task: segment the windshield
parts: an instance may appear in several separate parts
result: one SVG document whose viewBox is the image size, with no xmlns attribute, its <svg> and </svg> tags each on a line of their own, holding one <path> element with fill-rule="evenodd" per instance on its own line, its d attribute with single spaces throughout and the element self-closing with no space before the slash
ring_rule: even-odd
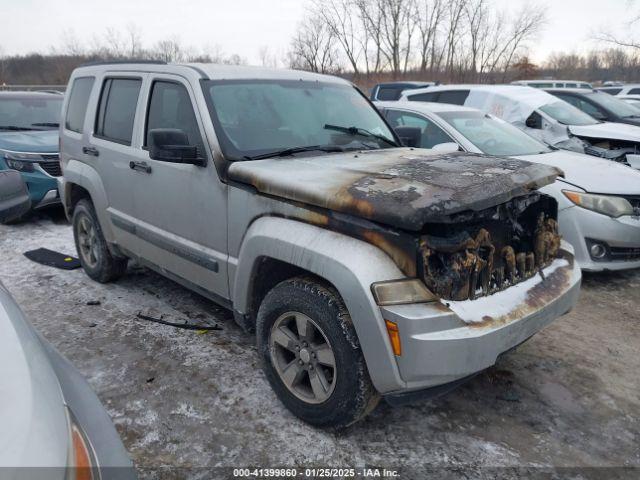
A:
<svg viewBox="0 0 640 480">
<path fill-rule="evenodd" d="M 395 146 L 394 135 L 375 109 L 356 89 L 348 85 L 295 80 L 243 80 L 239 81 L 209 81 L 204 83 L 204 91 L 208 101 L 211 115 L 225 155 L 229 160 L 250 159 L 262 157 L 296 153 L 295 149 L 326 151 L 342 151 L 350 149 L 377 149 Z"/>
<path fill-rule="evenodd" d="M 600 92 L 598 93 L 591 93 L 587 95 L 594 103 L 610 111 L 615 115 L 623 118 L 630 117 L 640 116 L 640 110 L 636 107 L 625 102 L 609 94 Z"/>
<path fill-rule="evenodd" d="M 587 114 L 575 107 L 563 101 L 556 101 L 540 107 L 540 110 L 562 124 L 567 125 L 581 126 L 598 124 L 599 122 Z"/>
<path fill-rule="evenodd" d="M 21 95 L 21 96 L 0 98 L 0 130 L 4 129 L 21 130 L 33 130 L 56 129 L 60 120 L 62 106 L 63 96 L 59 98 L 43 97 Z"/>
<path fill-rule="evenodd" d="M 547 146 L 529 136 L 509 123 L 487 116 L 480 112 L 460 112 L 455 111 L 438 113 L 443 119 L 485 154 L 500 156 L 514 156 L 547 153 L 551 151 Z"/>
</svg>

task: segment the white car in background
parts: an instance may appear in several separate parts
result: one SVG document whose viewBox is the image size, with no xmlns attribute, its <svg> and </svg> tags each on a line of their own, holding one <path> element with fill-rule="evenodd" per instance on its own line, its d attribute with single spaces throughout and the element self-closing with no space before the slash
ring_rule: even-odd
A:
<svg viewBox="0 0 640 480">
<path fill-rule="evenodd" d="M 591 89 L 593 88 L 591 84 L 587 82 L 575 80 L 546 80 L 520 80 L 511 82 L 512 85 L 528 86 L 535 88 L 570 88 Z"/>
<path fill-rule="evenodd" d="M 584 271 L 618 270 L 640 267 L 640 172 L 627 166 L 577 153 L 550 147 L 529 136 L 511 124 L 475 109 L 445 104 L 400 101 L 396 102 L 375 102 L 378 108 L 401 138 L 410 138 L 415 131 L 414 146 L 442 151 L 454 151 L 461 149 L 468 152 L 510 157 L 555 166 L 564 171 L 564 176 L 540 191 L 554 197 L 558 201 L 560 234 L 574 246 L 576 258 Z"/>
<path fill-rule="evenodd" d="M 622 84 L 610 86 L 605 86 L 595 89 L 615 96 L 623 97 L 640 99 L 640 84 L 634 83 L 630 84 Z"/>
<path fill-rule="evenodd" d="M 0 479 L 60 480 L 135 480 L 137 476 L 131 461 L 106 410 L 79 371 L 35 330 L 0 280 Z M 25 183 L 17 171 L 0 171 L 0 223 L 14 220 L 29 210 L 31 203 Z"/>
<path fill-rule="evenodd" d="M 529 87 L 510 85 L 448 85 L 413 90 L 404 92 L 400 100 L 445 103 L 475 108 L 505 120 L 545 143 L 566 150 L 571 150 L 628 164 L 640 169 L 640 126 L 599 121 L 566 102 L 541 90 Z"/>
</svg>

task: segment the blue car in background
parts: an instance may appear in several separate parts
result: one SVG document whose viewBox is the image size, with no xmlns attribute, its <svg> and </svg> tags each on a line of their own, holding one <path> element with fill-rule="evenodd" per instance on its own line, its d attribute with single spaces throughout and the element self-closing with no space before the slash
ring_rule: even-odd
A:
<svg viewBox="0 0 640 480">
<path fill-rule="evenodd" d="M 63 96 L 59 94 L 40 92 L 0 92 L 0 170 L 12 169 L 20 172 L 27 186 L 33 209 L 60 203 L 56 178 L 62 175 L 59 160 L 58 124 L 62 108 Z"/>
</svg>

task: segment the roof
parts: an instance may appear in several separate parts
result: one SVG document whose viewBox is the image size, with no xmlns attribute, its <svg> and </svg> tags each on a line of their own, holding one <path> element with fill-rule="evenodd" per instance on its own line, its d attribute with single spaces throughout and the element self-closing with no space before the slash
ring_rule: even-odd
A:
<svg viewBox="0 0 640 480">
<path fill-rule="evenodd" d="M 584 94 L 603 93 L 598 91 L 594 89 L 574 88 L 546 88 L 542 90 L 547 92 L 568 93 Z"/>
<path fill-rule="evenodd" d="M 512 82 L 513 83 L 541 83 L 539 82 L 547 83 L 551 82 L 552 83 L 580 83 L 589 84 L 590 82 L 582 80 L 578 80 L 556 79 L 536 79 L 534 80 L 520 80 Z"/>
<path fill-rule="evenodd" d="M 0 98 L 27 99 L 39 98 L 50 99 L 55 99 L 62 100 L 63 98 L 59 93 L 55 93 L 38 91 L 0 91 Z"/>
<path fill-rule="evenodd" d="M 513 85 L 488 85 L 466 84 L 455 85 L 437 86 L 403 92 L 402 98 L 421 93 L 456 90 L 470 90 L 471 92 L 480 93 L 486 96 L 500 96 L 511 101 L 520 103 L 528 107 L 533 111 L 541 106 L 549 103 L 559 101 L 556 97 L 542 90 L 525 86 Z"/>
<path fill-rule="evenodd" d="M 383 82 L 376 85 L 377 86 L 427 86 L 434 85 L 436 82 L 428 81 L 394 81 L 390 82 Z"/>
<path fill-rule="evenodd" d="M 77 71 L 92 71 L 100 72 L 105 70 L 128 71 L 175 73 L 182 73 L 190 75 L 198 74 L 202 78 L 214 80 L 261 79 L 296 80 L 337 83 L 347 85 L 352 85 L 348 81 L 338 77 L 302 71 L 283 69 L 277 69 L 253 66 L 243 66 L 206 63 L 171 63 L 167 64 L 149 63 L 111 63 L 107 64 L 97 64 L 78 67 Z"/>
<path fill-rule="evenodd" d="M 401 100 L 399 101 L 377 101 L 373 103 L 377 106 L 375 107 L 390 108 L 401 108 L 418 112 L 431 113 L 456 112 L 477 112 L 480 110 L 473 108 L 449 104 L 430 102 L 420 102 Z"/>
</svg>

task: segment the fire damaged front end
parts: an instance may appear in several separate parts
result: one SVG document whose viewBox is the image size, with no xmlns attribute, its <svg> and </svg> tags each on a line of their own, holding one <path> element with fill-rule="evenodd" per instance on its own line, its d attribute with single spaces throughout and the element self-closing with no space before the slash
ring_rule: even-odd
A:
<svg viewBox="0 0 640 480">
<path fill-rule="evenodd" d="M 522 343 L 556 318 L 568 312 L 577 302 L 581 276 L 579 266 L 574 262 L 573 249 L 558 234 L 557 205 L 554 199 L 535 191 L 496 206 L 477 212 L 454 215 L 445 222 L 427 224 L 418 241 L 418 262 L 417 275 L 436 298 L 431 302 L 381 306 L 382 317 L 397 326 L 402 350 L 396 359 L 402 378 L 406 383 L 405 388 L 385 395 L 391 404 L 407 403 L 415 399 L 442 393 L 494 364 L 501 355 Z"/>
<path fill-rule="evenodd" d="M 558 233 L 556 201 L 550 197 L 535 192 L 482 211 L 454 216 L 446 223 L 428 224 L 425 229 L 426 234 L 419 238 L 419 272 L 427 288 L 440 298 L 447 300 L 473 300 L 478 297 L 494 294 L 532 277 L 551 264 L 558 256 L 561 238 Z"/>
<path fill-rule="evenodd" d="M 283 199 L 291 205 L 277 214 L 364 241 L 385 252 L 398 268 L 384 277 L 357 286 L 368 293 L 369 305 L 358 302 L 357 308 L 365 310 L 351 312 L 370 371 L 385 356 L 395 363 L 396 377 L 382 379 L 372 370 L 374 385 L 392 403 L 408 402 L 417 396 L 445 391 L 450 386 L 493 365 L 500 355 L 519 345 L 576 304 L 582 278 L 571 247 L 558 235 L 558 208 L 555 199 L 541 193 L 538 189 L 553 182 L 560 172 L 551 167 L 508 159 L 466 154 L 437 155 L 423 150 L 395 149 L 384 151 L 234 164 L 229 171 L 233 180 L 248 184 L 271 200 Z M 384 335 L 388 352 L 367 348 L 373 335 Z"/>
</svg>

